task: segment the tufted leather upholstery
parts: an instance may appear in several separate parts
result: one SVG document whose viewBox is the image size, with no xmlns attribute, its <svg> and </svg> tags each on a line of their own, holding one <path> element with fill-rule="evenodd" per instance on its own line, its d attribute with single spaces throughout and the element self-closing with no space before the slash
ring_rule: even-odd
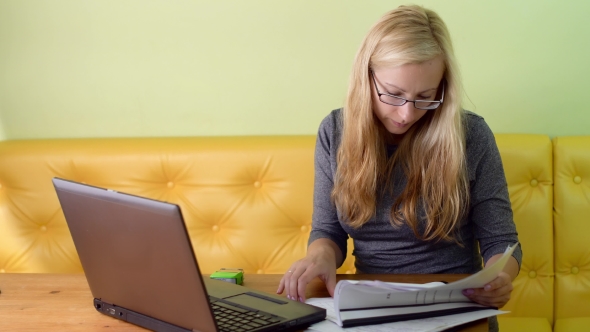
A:
<svg viewBox="0 0 590 332">
<path fill-rule="evenodd" d="M 554 212 L 556 273 L 555 298 L 555 331 L 590 331 L 590 136 L 584 137 L 558 137 L 553 140 L 555 167 L 554 171 L 555 187 Z"/>
<path fill-rule="evenodd" d="M 0 272 L 82 272 L 81 266 L 50 180 L 54 176 L 175 203 L 180 205 L 203 273 L 210 273 L 222 267 L 243 267 L 246 273 L 283 273 L 292 262 L 305 254 L 311 219 L 313 180 L 313 153 L 315 137 L 292 137 L 101 139 L 9 141 L 0 144 Z M 351 258 L 339 272 L 353 272 Z"/>
<path fill-rule="evenodd" d="M 50 180 L 55 176 L 176 203 L 181 206 L 203 273 L 209 273 L 221 267 L 241 267 L 248 273 L 283 273 L 294 260 L 304 256 L 311 220 L 313 181 L 313 154 L 315 138 L 311 136 L 269 137 L 228 137 L 42 140 L 0 142 L 0 272 L 78 272 L 82 270 Z M 513 313 L 500 317 L 501 331 L 550 331 L 555 320 L 555 329 L 586 331 L 590 320 L 590 251 L 584 240 L 590 240 L 590 184 L 590 137 L 558 138 L 552 143 L 545 135 L 512 135 L 500 134 L 496 136 L 505 169 L 516 223 L 524 253 L 522 269 L 514 284 L 513 297 L 505 308 Z M 348 257 L 339 273 L 354 273 L 350 241 Z"/>
<path fill-rule="evenodd" d="M 554 271 L 553 262 L 553 167 L 551 139 L 544 135 L 526 135 L 504 134 L 495 136 L 504 166 L 515 222 L 523 250 L 523 260 L 520 273 L 513 283 L 514 287 L 511 300 L 503 309 L 512 312 L 498 317 L 501 331 L 550 331 L 553 320 Z"/>
</svg>

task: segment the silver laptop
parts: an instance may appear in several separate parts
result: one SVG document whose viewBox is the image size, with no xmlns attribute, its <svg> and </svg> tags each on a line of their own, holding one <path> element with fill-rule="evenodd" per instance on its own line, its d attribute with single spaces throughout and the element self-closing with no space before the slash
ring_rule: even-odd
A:
<svg viewBox="0 0 590 332">
<path fill-rule="evenodd" d="M 324 319 L 326 314 L 324 309 L 319 308 L 237 285 L 202 277 L 199 269 L 179 206 L 172 204 L 126 194 L 61 179 L 54 178 L 53 182 L 71 234 L 94 299 L 94 306 L 100 313 L 156 331 L 282 331 L 288 329 L 299 329 Z"/>
</svg>

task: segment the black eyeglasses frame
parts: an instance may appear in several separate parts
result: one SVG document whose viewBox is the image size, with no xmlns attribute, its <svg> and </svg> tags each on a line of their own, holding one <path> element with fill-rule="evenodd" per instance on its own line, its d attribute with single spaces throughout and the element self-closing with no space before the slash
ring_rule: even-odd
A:
<svg viewBox="0 0 590 332">
<path fill-rule="evenodd" d="M 375 77 L 374 73 L 371 69 L 371 74 L 374 85 L 380 101 L 386 104 L 393 106 L 402 106 L 411 101 L 416 109 L 427 110 L 434 110 L 438 108 L 444 102 L 445 84 L 443 79 L 442 86 L 442 95 L 440 100 L 411 100 L 398 96 L 387 93 L 383 93 L 379 91 Z M 393 104 L 382 100 L 381 96 L 383 95 L 400 100 L 400 104 Z M 418 107 L 416 102 L 431 103 L 436 103 L 436 105 L 425 107 Z"/>
</svg>

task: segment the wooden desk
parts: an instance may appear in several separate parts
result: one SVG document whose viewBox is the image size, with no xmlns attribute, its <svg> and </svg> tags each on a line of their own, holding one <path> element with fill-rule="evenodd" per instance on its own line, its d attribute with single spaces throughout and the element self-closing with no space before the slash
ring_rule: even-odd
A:
<svg viewBox="0 0 590 332">
<path fill-rule="evenodd" d="M 0 331 L 142 331 L 146 331 L 137 326 L 97 313 L 92 304 L 93 299 L 84 275 L 80 274 L 0 274 Z M 454 281 L 466 276 L 456 275 L 339 275 L 338 279 L 374 279 L 386 281 L 421 283 L 436 281 Z M 244 284 L 255 289 L 275 294 L 281 275 L 247 275 Z M 317 278 L 308 287 L 306 297 L 325 297 L 329 296 L 324 284 Z M 460 331 L 487 331 L 487 320 L 483 319 L 466 326 Z"/>
</svg>

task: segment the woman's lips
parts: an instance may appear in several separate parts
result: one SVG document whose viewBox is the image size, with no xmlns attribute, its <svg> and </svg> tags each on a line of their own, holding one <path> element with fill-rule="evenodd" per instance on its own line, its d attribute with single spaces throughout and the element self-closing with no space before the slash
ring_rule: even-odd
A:
<svg viewBox="0 0 590 332">
<path fill-rule="evenodd" d="M 407 123 L 405 124 L 400 123 L 393 120 L 390 121 L 394 124 L 393 125 L 399 128 L 403 128 L 407 126 L 408 125 Z"/>
</svg>

